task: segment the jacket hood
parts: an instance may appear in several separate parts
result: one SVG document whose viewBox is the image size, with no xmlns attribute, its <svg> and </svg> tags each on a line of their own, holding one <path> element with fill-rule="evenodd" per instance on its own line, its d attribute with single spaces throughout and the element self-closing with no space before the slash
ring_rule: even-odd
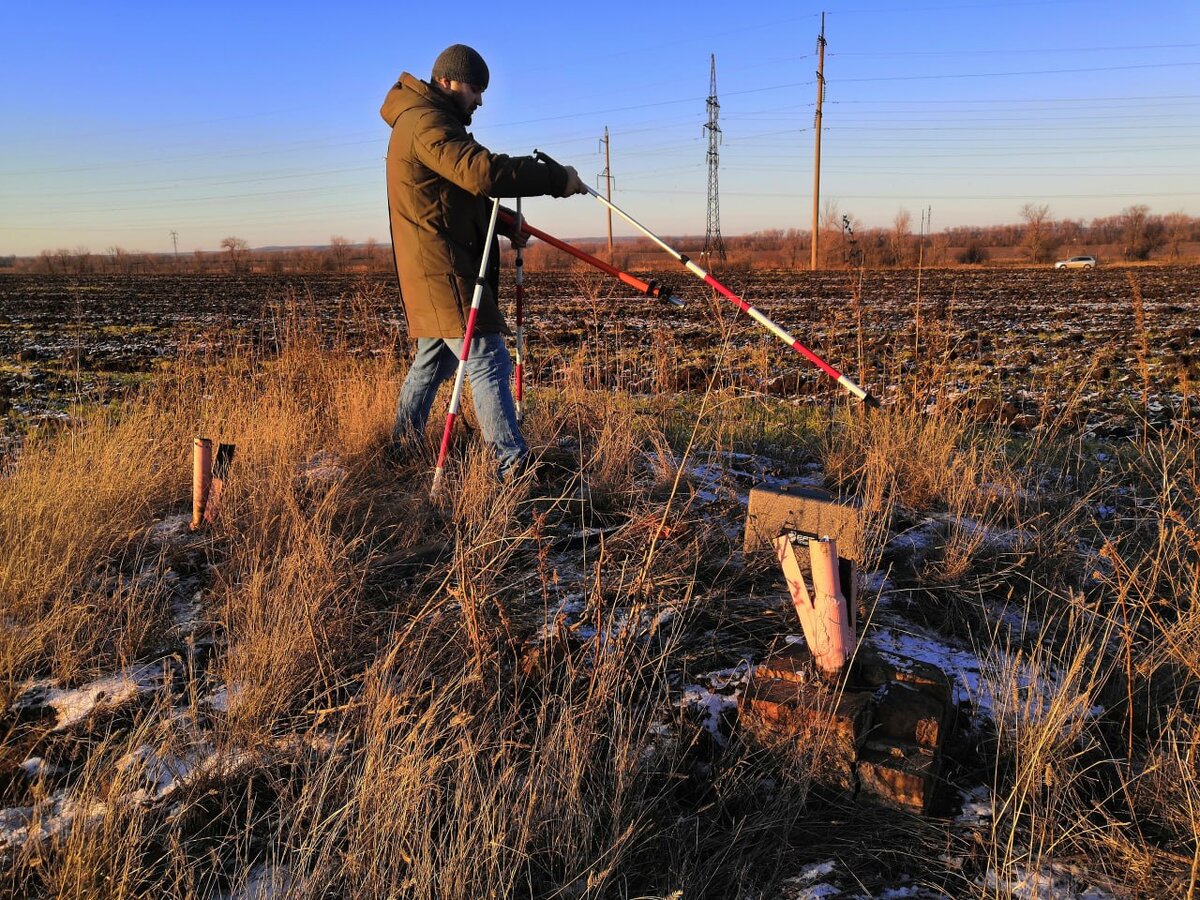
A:
<svg viewBox="0 0 1200 900">
<path fill-rule="evenodd" d="M 405 72 L 388 92 L 379 112 L 389 127 L 393 127 L 401 114 L 413 108 L 431 108 L 447 112 L 465 125 L 471 121 L 457 107 L 430 84 Z"/>
</svg>

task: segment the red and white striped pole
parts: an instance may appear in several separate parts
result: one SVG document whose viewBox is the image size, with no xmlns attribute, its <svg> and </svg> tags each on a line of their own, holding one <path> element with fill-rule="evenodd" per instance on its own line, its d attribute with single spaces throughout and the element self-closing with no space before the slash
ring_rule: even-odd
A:
<svg viewBox="0 0 1200 900">
<path fill-rule="evenodd" d="M 514 394 L 515 412 L 518 423 L 524 420 L 523 387 L 524 340 L 523 315 L 524 287 L 523 246 L 520 242 L 515 247 L 515 385 Z M 523 221 L 521 209 L 521 199 L 519 196 L 516 200 L 516 214 L 515 218 L 516 232 L 520 232 Z"/>
<path fill-rule="evenodd" d="M 496 227 L 499 205 L 499 199 L 494 199 L 483 250 L 482 258 L 474 289 L 470 308 L 464 329 L 463 344 L 438 458 L 433 477 L 430 494 L 431 500 L 438 494 L 443 476 L 445 463 L 449 449 L 454 421 L 459 407 L 471 342 L 478 310 L 486 281 L 487 268 Z"/>
<path fill-rule="evenodd" d="M 776 323 L 727 288 L 711 275 L 685 255 L 672 248 L 638 221 L 601 195 L 585 183 L 584 188 L 601 203 L 615 212 L 657 244 L 694 274 L 785 343 L 819 368 L 855 397 L 869 406 L 875 407 L 879 405 L 876 399 L 847 376 L 840 372 L 804 345 Z M 555 161 L 540 151 L 534 150 L 534 156 L 549 162 Z"/>
<path fill-rule="evenodd" d="M 661 285 L 653 280 L 646 282 L 615 267 L 521 220 L 517 226 L 522 231 L 616 278 L 635 290 L 649 297 L 663 300 L 675 306 L 681 307 L 685 305 L 683 300 L 674 295 L 666 285 Z M 502 210 L 501 219 L 510 223 L 516 221 Z"/>
</svg>

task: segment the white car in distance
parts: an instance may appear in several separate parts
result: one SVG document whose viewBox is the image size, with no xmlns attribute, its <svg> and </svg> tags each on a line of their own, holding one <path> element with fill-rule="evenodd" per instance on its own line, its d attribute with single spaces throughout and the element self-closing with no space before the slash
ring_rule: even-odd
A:
<svg viewBox="0 0 1200 900">
<path fill-rule="evenodd" d="M 1089 256 L 1074 256 L 1067 259 L 1057 261 L 1055 264 L 1055 269 L 1071 269 L 1075 268 L 1088 269 L 1094 268 L 1097 264 L 1095 257 Z"/>
</svg>

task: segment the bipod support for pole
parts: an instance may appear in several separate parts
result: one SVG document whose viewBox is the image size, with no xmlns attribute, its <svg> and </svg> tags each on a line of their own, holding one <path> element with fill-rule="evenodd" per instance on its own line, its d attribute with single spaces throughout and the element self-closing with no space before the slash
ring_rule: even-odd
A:
<svg viewBox="0 0 1200 900">
<path fill-rule="evenodd" d="M 655 243 L 689 271 L 735 305 L 753 319 L 798 353 L 806 358 L 847 391 L 869 407 L 875 407 L 879 405 L 876 399 L 846 375 L 839 371 L 756 308 L 737 295 L 688 257 L 673 248 L 629 214 L 614 204 L 585 183 L 583 189 L 606 207 L 617 214 Z M 535 149 L 533 153 L 534 157 L 548 163 L 559 164 L 542 151 Z"/>
<path fill-rule="evenodd" d="M 446 421 L 430 490 L 430 499 L 435 500 L 439 494 L 455 421 L 459 407 L 475 324 L 485 284 L 492 243 L 497 223 L 499 203 L 498 198 L 493 200 L 479 271 L 476 280 L 470 308 L 465 321 L 462 346 Z"/>
</svg>

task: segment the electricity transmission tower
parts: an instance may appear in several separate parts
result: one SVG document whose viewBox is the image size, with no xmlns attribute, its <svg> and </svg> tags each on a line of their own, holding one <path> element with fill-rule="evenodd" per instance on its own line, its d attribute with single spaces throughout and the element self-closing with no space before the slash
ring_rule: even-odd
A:
<svg viewBox="0 0 1200 900">
<path fill-rule="evenodd" d="M 726 250 L 721 236 L 719 219 L 718 160 L 718 146 L 720 142 L 721 130 L 718 124 L 719 103 L 717 97 L 715 62 L 715 55 L 710 53 L 710 93 L 706 102 L 708 121 L 704 127 L 708 135 L 707 163 L 708 167 L 708 191 L 707 220 L 705 241 L 702 256 L 710 267 L 714 256 L 722 262 L 726 262 Z"/>
<path fill-rule="evenodd" d="M 613 176 L 611 172 L 610 141 L 608 127 L 605 126 L 604 135 L 601 141 L 604 147 L 605 157 L 605 170 L 599 177 L 604 179 L 606 184 L 606 198 L 611 204 L 611 195 Z M 613 253 L 612 211 L 610 206 L 607 211 L 608 250 L 609 262 L 613 262 Z"/>
</svg>

